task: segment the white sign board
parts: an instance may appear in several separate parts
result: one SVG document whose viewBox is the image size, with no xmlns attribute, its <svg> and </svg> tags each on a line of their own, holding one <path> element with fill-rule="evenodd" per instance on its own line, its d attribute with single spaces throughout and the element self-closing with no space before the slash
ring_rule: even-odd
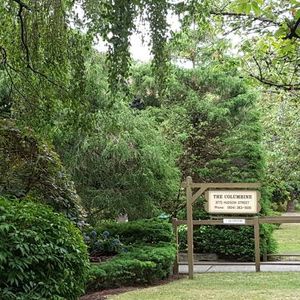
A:
<svg viewBox="0 0 300 300">
<path fill-rule="evenodd" d="M 210 190 L 206 192 L 206 199 L 208 203 L 207 208 L 208 213 L 217 214 L 256 214 L 260 209 L 258 202 L 260 195 L 259 191 L 247 190 Z"/>
<path fill-rule="evenodd" d="M 246 223 L 246 220 L 244 219 L 225 219 L 224 217 L 223 222 L 223 224 L 239 224 L 241 225 Z"/>
</svg>

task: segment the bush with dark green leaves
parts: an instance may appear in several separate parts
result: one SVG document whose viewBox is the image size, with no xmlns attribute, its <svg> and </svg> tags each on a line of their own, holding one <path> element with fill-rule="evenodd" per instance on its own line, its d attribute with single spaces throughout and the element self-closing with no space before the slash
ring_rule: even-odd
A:
<svg viewBox="0 0 300 300">
<path fill-rule="evenodd" d="M 91 277 L 88 287 L 91 290 L 102 289 L 130 285 L 145 284 L 152 283 L 158 280 L 166 278 L 170 274 L 176 253 L 176 249 L 171 225 L 165 221 L 151 219 L 153 220 L 145 220 L 133 221 L 126 223 L 106 223 L 98 225 L 93 231 L 89 231 L 85 234 L 94 234 L 100 235 L 104 232 L 108 233 L 112 236 L 118 236 L 124 245 L 122 251 L 112 259 L 100 264 L 93 265 L 90 273 Z"/>
<path fill-rule="evenodd" d="M 77 299 L 83 293 L 88 274 L 89 266 L 87 251 L 80 232 L 71 221 L 61 214 L 53 212 L 48 206 L 27 201 L 11 201 L 0 197 L 0 299 L 7 300 L 64 299 L 73 300 Z"/>
<path fill-rule="evenodd" d="M 118 236 L 122 243 L 126 245 L 135 244 L 155 244 L 159 242 L 173 242 L 174 240 L 172 229 L 171 225 L 167 222 L 150 219 L 146 220 L 133 221 L 125 223 L 118 223 L 114 222 L 108 223 L 101 223 L 91 230 L 86 230 L 90 235 L 93 230 L 95 230 L 99 236 L 104 232 L 107 231 L 113 236 Z"/>
<path fill-rule="evenodd" d="M 96 259 L 97 257 L 104 256 L 112 256 L 117 254 L 123 251 L 124 247 L 120 240 L 118 236 L 114 236 L 109 233 L 111 232 L 105 231 L 101 234 L 96 234 L 98 233 L 94 230 L 93 230 L 89 233 L 84 233 L 84 240 L 88 247 L 88 251 L 90 256 L 90 258 Z"/>
<path fill-rule="evenodd" d="M 91 279 L 88 285 L 88 290 L 93 290 L 117 287 L 129 285 L 149 284 L 168 277 L 171 272 L 172 265 L 175 259 L 176 251 L 175 245 L 168 243 L 161 243 L 156 246 L 142 246 L 136 247 L 126 253 L 122 253 L 115 258 L 104 263 L 92 266 L 90 274 L 91 275 Z"/>
<path fill-rule="evenodd" d="M 234 259 L 242 261 L 254 261 L 255 254 L 254 235 L 254 231 L 252 226 L 232 226 L 228 227 L 222 226 L 202 226 L 194 229 L 194 252 L 199 253 L 213 253 L 217 254 L 219 258 L 228 259 Z M 270 224 L 262 224 L 260 227 L 260 248 L 261 254 L 273 253 L 276 248 L 276 243 L 271 234 L 274 228 L 274 226 Z M 181 228 L 179 231 L 179 239 L 180 251 L 186 251 L 187 247 L 187 235 L 186 228 Z"/>
<path fill-rule="evenodd" d="M 57 154 L 46 144 L 38 140 L 30 129 L 19 129 L 13 121 L 2 119 L 0 122 L 0 195 L 4 195 L 12 199 L 14 198 L 21 199 L 29 198 L 36 199 L 53 207 L 55 211 L 62 212 L 70 218 L 76 218 L 79 214 L 79 198 L 72 183 L 66 173 Z"/>
</svg>

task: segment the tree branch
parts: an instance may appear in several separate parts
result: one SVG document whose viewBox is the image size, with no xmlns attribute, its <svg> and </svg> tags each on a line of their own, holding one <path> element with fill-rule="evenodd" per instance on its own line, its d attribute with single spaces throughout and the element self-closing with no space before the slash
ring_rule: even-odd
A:
<svg viewBox="0 0 300 300">
<path fill-rule="evenodd" d="M 18 16 L 20 23 L 20 31 L 22 46 L 23 46 L 25 50 L 26 62 L 26 67 L 32 71 L 34 73 L 45 79 L 50 83 L 64 90 L 68 90 L 50 78 L 45 74 L 37 70 L 32 66 L 30 57 L 30 53 L 29 48 L 26 42 L 26 36 L 24 22 L 23 15 L 22 17 L 23 8 L 26 8 L 27 10 L 31 10 L 31 9 L 28 5 L 23 2 L 19 0 L 12 0 L 15 2 L 19 4 Z"/>
<path fill-rule="evenodd" d="M 263 77 L 262 75 L 262 71 L 261 67 L 258 62 L 255 56 L 253 56 L 254 61 L 257 66 L 259 71 L 260 79 L 264 78 Z"/>
<path fill-rule="evenodd" d="M 274 87 L 283 89 L 287 91 L 300 90 L 300 82 L 295 84 L 282 84 L 267 80 L 267 79 L 261 77 L 251 73 L 249 75 L 253 78 L 254 78 L 264 84 L 269 86 L 273 86 Z"/>
<path fill-rule="evenodd" d="M 300 24 L 300 17 L 295 23 L 293 27 L 289 27 L 290 29 L 290 33 L 285 37 L 283 38 L 285 39 L 300 38 L 300 37 L 296 32 L 298 28 L 298 27 Z"/>
<path fill-rule="evenodd" d="M 20 0 L 12 0 L 15 2 L 19 4 L 19 6 L 22 6 L 20 7 L 25 8 L 30 11 L 32 10 L 27 4 Z"/>
<path fill-rule="evenodd" d="M 13 0 L 19 4 L 19 6 L 18 17 L 20 21 L 21 39 L 22 44 L 25 50 L 27 66 L 30 66 L 30 60 L 29 49 L 27 44 L 25 40 L 25 35 L 24 22 L 22 14 L 23 10 L 24 6 L 25 7 L 23 3 L 22 2 L 18 0 Z"/>
<path fill-rule="evenodd" d="M 265 23 L 266 23 L 279 27 L 280 27 L 284 24 L 282 22 L 278 22 L 268 18 L 261 16 L 257 16 L 251 15 L 244 13 L 227 12 L 221 11 L 211 11 L 210 14 L 213 15 L 225 16 L 230 17 L 239 18 L 244 17 L 248 18 L 251 22 L 258 21 Z M 296 32 L 298 28 L 300 25 L 300 17 L 295 23 L 293 26 L 289 26 L 289 24 L 287 24 L 290 30 L 290 32 L 282 39 L 290 39 L 295 38 L 300 39 L 300 37 Z"/>
<path fill-rule="evenodd" d="M 2 46 L 0 44 L 1 56 L 2 54 L 1 64 L 5 65 L 7 61 L 7 56 L 6 49 Z"/>
<path fill-rule="evenodd" d="M 256 16 L 243 13 L 226 12 L 218 11 L 211 11 L 210 14 L 215 15 L 225 16 L 238 18 L 242 17 L 246 17 L 250 19 L 254 22 L 255 21 L 259 21 L 264 22 L 278 26 L 281 26 L 281 23 L 275 21 L 262 16 Z"/>
</svg>

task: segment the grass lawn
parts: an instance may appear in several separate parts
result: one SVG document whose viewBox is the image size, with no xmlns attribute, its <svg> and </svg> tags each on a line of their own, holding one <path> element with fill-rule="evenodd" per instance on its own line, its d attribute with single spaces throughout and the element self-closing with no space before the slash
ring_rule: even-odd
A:
<svg viewBox="0 0 300 300">
<path fill-rule="evenodd" d="M 279 229 L 274 231 L 274 238 L 277 240 L 278 244 L 278 248 L 277 253 L 282 254 L 300 254 L 300 224 L 282 224 L 279 228 Z M 300 300 L 300 295 L 299 298 Z"/>
<path fill-rule="evenodd" d="M 141 289 L 114 296 L 111 296 L 107 299 L 114 300 L 194 300 L 208 299 L 219 300 L 251 300 L 274 299 L 283 300 L 287 299 L 294 300 L 300 300 L 300 273 L 283 273 L 280 272 L 276 273 L 209 273 L 199 274 L 195 276 L 194 280 L 183 279 L 175 281 L 165 285 Z"/>
</svg>

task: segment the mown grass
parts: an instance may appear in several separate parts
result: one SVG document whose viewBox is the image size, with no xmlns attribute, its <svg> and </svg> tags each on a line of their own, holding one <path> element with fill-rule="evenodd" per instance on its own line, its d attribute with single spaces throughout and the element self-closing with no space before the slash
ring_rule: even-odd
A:
<svg viewBox="0 0 300 300">
<path fill-rule="evenodd" d="M 280 225 L 279 229 L 274 231 L 274 237 L 278 244 L 277 254 L 300 254 L 300 224 L 283 224 L 281 225 Z M 299 298 L 300 300 L 300 295 Z"/>
<path fill-rule="evenodd" d="M 168 284 L 149 288 L 141 289 L 122 294 L 109 297 L 110 300 L 197 300 L 203 299 L 224 300 L 276 300 L 274 299 L 283 300 L 288 299 L 293 300 L 300 299 L 300 273 L 283 273 L 280 272 L 276 273 L 211 273 L 199 274 L 195 276 L 194 280 L 183 279 L 175 281 Z"/>
</svg>

